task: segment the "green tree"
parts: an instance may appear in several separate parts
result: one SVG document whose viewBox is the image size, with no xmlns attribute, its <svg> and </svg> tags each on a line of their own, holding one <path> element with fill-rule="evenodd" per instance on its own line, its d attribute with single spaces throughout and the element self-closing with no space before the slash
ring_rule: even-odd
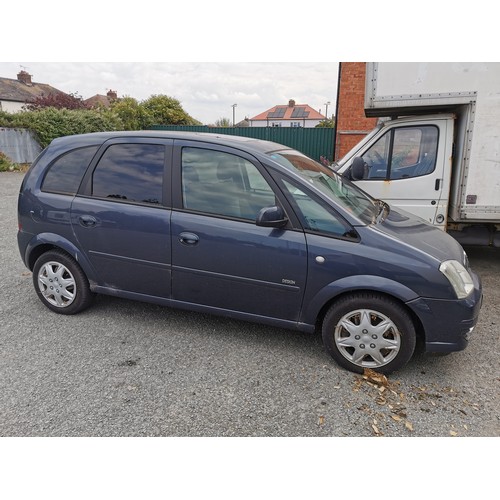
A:
<svg viewBox="0 0 500 500">
<path fill-rule="evenodd" d="M 216 119 L 215 126 L 218 127 L 232 127 L 232 121 L 228 118 L 224 118 L 224 117 L 217 120 Z"/>
<path fill-rule="evenodd" d="M 335 126 L 335 119 L 333 118 L 329 119 L 325 119 L 320 122 L 315 128 L 334 128 Z"/>
<path fill-rule="evenodd" d="M 196 125 L 200 123 L 185 112 L 180 103 L 177 99 L 164 95 L 153 95 L 141 103 L 142 106 L 146 113 L 146 120 L 144 124 L 144 129 L 153 125 Z"/>
<path fill-rule="evenodd" d="M 127 96 L 114 101 L 111 105 L 111 112 L 115 113 L 121 122 L 123 130 L 142 130 L 147 121 L 147 112 L 141 104 L 134 98 Z"/>
</svg>

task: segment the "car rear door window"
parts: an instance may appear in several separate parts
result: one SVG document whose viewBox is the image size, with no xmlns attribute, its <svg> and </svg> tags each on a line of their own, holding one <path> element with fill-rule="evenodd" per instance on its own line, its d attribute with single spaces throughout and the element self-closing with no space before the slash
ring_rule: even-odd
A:
<svg viewBox="0 0 500 500">
<path fill-rule="evenodd" d="M 162 204 L 163 178 L 165 159 L 165 149 L 163 145 L 137 143 L 139 144 L 115 144 L 108 147 L 99 161 L 93 174 L 92 185 L 92 196 L 97 197 L 132 203 L 141 203 L 158 205 Z"/>
<path fill-rule="evenodd" d="M 42 185 L 42 191 L 56 193 L 73 195 L 77 192 L 83 176 L 90 162 L 98 149 L 98 146 L 90 146 L 73 150 L 56 159 L 47 172 Z"/>
</svg>

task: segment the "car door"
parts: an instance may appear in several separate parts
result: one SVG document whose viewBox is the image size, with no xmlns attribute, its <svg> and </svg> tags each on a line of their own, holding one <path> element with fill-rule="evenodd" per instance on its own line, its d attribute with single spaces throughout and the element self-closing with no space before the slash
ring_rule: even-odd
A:
<svg viewBox="0 0 500 500">
<path fill-rule="evenodd" d="M 170 198 L 170 169 L 172 141 L 157 139 L 135 139 L 128 138 L 108 141 L 101 149 L 86 175 L 71 208 L 71 219 L 73 230 L 81 247 L 94 267 L 99 280 L 99 286 L 140 294 L 169 298 L 171 291 Z"/>
<path fill-rule="evenodd" d="M 172 218 L 172 298 L 177 301 L 198 305 L 202 308 L 218 309 L 248 316 L 256 315 L 294 322 L 299 318 L 307 273 L 307 251 L 304 232 L 288 228 L 258 227 L 255 222 L 260 209 L 281 203 L 272 180 L 259 163 L 244 153 L 220 146 L 202 145 L 185 141 L 175 141 L 174 207 Z"/>
</svg>

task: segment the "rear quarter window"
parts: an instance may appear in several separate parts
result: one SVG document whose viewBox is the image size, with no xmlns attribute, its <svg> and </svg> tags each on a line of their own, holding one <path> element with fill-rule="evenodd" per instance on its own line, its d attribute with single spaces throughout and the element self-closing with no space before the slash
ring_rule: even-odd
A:
<svg viewBox="0 0 500 500">
<path fill-rule="evenodd" d="M 49 192 L 72 195 L 76 194 L 82 179 L 90 162 L 97 151 L 98 146 L 90 146 L 73 150 L 61 156 L 55 160 L 49 168 L 45 176 L 41 189 L 45 192 Z"/>
</svg>

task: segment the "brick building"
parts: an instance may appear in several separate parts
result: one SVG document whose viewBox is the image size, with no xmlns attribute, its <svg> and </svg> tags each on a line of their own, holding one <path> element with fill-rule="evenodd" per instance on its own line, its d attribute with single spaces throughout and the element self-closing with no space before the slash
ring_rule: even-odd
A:
<svg viewBox="0 0 500 500">
<path fill-rule="evenodd" d="M 344 62 L 339 64 L 339 82 L 337 104 L 337 119 L 335 143 L 335 158 L 336 160 L 342 157 L 376 126 L 377 122 L 377 118 L 367 118 L 364 113 L 366 63 L 362 62 Z"/>
</svg>

